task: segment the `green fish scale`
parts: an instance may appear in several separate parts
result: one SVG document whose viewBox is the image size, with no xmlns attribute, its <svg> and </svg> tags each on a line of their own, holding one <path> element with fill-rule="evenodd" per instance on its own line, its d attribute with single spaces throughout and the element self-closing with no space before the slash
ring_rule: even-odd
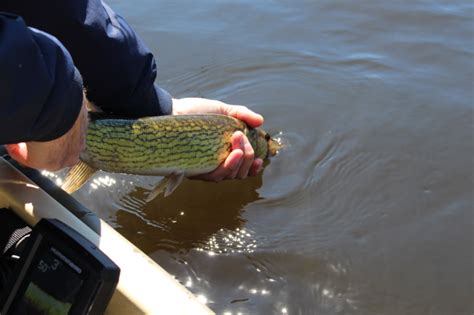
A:
<svg viewBox="0 0 474 315">
<path fill-rule="evenodd" d="M 82 157 L 84 161 L 93 167 L 107 171 L 142 174 L 159 175 L 176 170 L 184 171 L 188 175 L 197 174 L 215 169 L 225 158 L 231 150 L 230 138 L 235 131 L 240 130 L 246 133 L 247 128 L 243 122 L 227 116 L 217 115 L 184 115 L 182 116 L 168 116 L 152 117 L 133 120 L 119 119 L 107 119 L 92 121 L 89 126 L 86 141 L 86 149 Z"/>
</svg>

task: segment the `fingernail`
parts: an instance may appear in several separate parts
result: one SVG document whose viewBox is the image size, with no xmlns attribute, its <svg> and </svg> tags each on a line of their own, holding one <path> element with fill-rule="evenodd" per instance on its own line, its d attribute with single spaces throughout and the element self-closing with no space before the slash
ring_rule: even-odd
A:
<svg viewBox="0 0 474 315">
<path fill-rule="evenodd" d="M 247 159 L 249 159 L 253 160 L 255 158 L 255 154 L 253 148 L 250 146 L 246 146 L 245 151 L 245 155 L 243 156 Z"/>
<path fill-rule="evenodd" d="M 253 148 L 249 142 L 246 142 L 244 147 L 246 156 L 249 155 L 253 155 L 254 153 L 254 152 Z"/>
</svg>

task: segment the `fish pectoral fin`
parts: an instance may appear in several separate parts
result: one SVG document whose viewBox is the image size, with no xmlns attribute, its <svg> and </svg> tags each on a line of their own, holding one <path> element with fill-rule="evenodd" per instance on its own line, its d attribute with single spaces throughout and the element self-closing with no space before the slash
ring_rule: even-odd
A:
<svg viewBox="0 0 474 315">
<path fill-rule="evenodd" d="M 159 195 L 165 191 L 168 184 L 168 177 L 164 177 L 157 185 L 148 195 L 146 199 L 146 202 L 149 202 L 156 198 Z"/>
<path fill-rule="evenodd" d="M 178 173 L 176 173 L 171 175 L 168 177 L 169 179 L 168 183 L 164 196 L 167 197 L 173 193 L 176 189 L 182 182 L 184 178 L 184 173 L 182 172 Z"/>
<path fill-rule="evenodd" d="M 70 194 L 78 190 L 97 170 L 93 168 L 84 162 L 80 161 L 80 162 L 71 168 L 67 174 L 65 179 L 61 187 L 65 191 Z"/>
<path fill-rule="evenodd" d="M 148 202 L 152 200 L 162 193 L 164 193 L 164 197 L 168 197 L 170 194 L 174 192 L 176 188 L 180 185 L 184 178 L 184 173 L 180 172 L 181 173 L 175 173 L 165 176 L 158 184 L 149 194 L 146 199 L 147 203 Z"/>
</svg>

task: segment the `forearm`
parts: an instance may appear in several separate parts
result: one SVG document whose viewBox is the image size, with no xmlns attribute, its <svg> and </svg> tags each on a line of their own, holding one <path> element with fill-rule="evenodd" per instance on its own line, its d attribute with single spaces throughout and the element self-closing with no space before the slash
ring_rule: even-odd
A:
<svg viewBox="0 0 474 315">
<path fill-rule="evenodd" d="M 66 167 L 75 165 L 79 160 L 80 152 L 85 148 L 85 137 L 88 120 L 86 105 L 86 98 L 80 112 L 80 113 L 72 127 L 63 135 L 53 140 L 38 142 L 34 141 L 15 144 L 10 144 L 6 145 L 7 150 L 11 157 L 21 164 L 32 168 L 56 171 Z"/>
</svg>

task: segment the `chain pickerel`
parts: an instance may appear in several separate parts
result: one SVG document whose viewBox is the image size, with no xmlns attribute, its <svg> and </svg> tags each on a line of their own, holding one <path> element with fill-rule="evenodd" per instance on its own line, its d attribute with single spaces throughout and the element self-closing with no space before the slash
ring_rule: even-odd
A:
<svg viewBox="0 0 474 315">
<path fill-rule="evenodd" d="M 79 163 L 70 170 L 62 186 L 63 189 L 70 193 L 80 188 L 96 170 L 102 170 L 108 172 L 144 175 L 160 175 L 166 177 L 149 196 L 149 201 L 163 191 L 167 197 L 180 184 L 183 178 L 210 172 L 217 168 L 227 157 L 231 151 L 231 137 L 235 131 L 242 131 L 248 138 L 255 152 L 255 157 L 266 159 L 276 154 L 281 145 L 266 132 L 258 128 L 249 128 L 244 122 L 229 116 L 214 114 L 201 114 L 199 115 L 183 115 L 161 116 L 132 119 L 117 119 L 113 118 L 95 119 L 89 123 L 86 138 L 86 148 L 81 154 Z"/>
</svg>

